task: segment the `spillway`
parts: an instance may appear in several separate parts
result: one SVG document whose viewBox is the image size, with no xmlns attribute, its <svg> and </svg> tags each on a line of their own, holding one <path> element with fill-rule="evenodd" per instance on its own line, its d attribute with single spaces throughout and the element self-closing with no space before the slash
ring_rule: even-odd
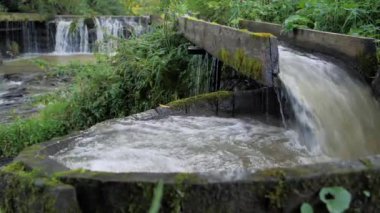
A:
<svg viewBox="0 0 380 213">
<path fill-rule="evenodd" d="M 279 47 L 280 62 L 280 78 L 286 90 L 295 116 L 296 124 L 294 126 L 300 134 L 301 140 L 311 150 L 318 152 L 334 157 L 344 159 L 351 159 L 380 153 L 380 133 L 379 129 L 380 125 L 380 109 L 379 104 L 375 99 L 368 85 L 352 76 L 346 68 L 316 55 L 304 53 L 281 46 Z"/>
</svg>

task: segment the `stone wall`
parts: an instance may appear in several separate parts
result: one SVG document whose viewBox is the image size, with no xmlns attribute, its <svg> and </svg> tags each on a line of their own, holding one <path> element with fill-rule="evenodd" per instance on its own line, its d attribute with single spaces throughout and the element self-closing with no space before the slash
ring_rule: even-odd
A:
<svg viewBox="0 0 380 213">
<path fill-rule="evenodd" d="M 278 74 L 279 70 L 278 63 L 278 52 L 277 39 L 272 35 L 268 33 L 254 33 L 216 24 L 203 21 L 192 18 L 181 17 L 178 21 L 179 25 L 178 27 L 180 32 L 190 41 L 196 45 L 204 49 L 210 54 L 224 62 L 226 64 L 231 66 L 248 77 L 252 78 L 267 86 L 273 86 L 273 74 Z"/>
</svg>

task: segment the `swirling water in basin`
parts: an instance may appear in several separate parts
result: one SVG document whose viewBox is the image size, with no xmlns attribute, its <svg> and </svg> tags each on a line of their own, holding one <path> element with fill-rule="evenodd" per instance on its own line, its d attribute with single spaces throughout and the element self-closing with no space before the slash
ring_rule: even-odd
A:
<svg viewBox="0 0 380 213">
<path fill-rule="evenodd" d="M 150 120 L 126 120 L 93 127 L 84 134 L 72 145 L 62 150 L 52 157 L 72 169 L 82 168 L 95 171 L 122 172 L 214 172 L 242 170 L 247 171 L 254 171 L 258 169 L 272 167 L 289 167 L 301 164 L 305 164 L 323 160 L 323 157 L 314 155 L 308 151 L 297 142 L 298 136 L 294 131 L 268 125 L 252 119 L 236 118 L 177 116 L 170 116 L 165 118 Z"/>
</svg>

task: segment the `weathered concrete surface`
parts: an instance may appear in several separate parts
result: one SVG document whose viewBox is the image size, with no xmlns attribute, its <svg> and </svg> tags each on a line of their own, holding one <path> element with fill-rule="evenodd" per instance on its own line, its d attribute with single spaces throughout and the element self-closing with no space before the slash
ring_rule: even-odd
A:
<svg viewBox="0 0 380 213">
<path fill-rule="evenodd" d="M 210 54 L 224 62 L 224 63 L 233 67 L 247 76 L 256 80 L 268 86 L 273 86 L 273 74 L 277 74 L 279 72 L 278 61 L 278 52 L 277 39 L 269 33 L 253 33 L 248 31 L 244 31 L 229 27 L 190 18 L 181 17 L 178 20 L 179 31 L 190 41 L 200 47 L 205 49 Z"/>
<path fill-rule="evenodd" d="M 118 19 L 122 20 L 126 19 L 140 24 L 144 26 L 145 27 L 151 24 L 151 17 L 149 16 L 94 16 L 97 17 L 109 17 L 114 19 Z M 58 15 L 54 17 L 56 18 L 54 19 L 75 19 L 82 18 L 90 22 L 94 20 L 93 19 L 94 17 L 85 16 L 77 15 Z"/>
<path fill-rule="evenodd" d="M 44 212 L 67 213 L 72 213 L 81 212 L 76 198 L 76 189 L 72 186 L 58 183 L 53 185 L 51 183 L 47 183 L 45 179 L 29 177 L 27 173 L 21 174 L 16 172 L 0 171 L 0 208 L 1 212 L 8 213 L 18 212 L 22 213 L 33 212 Z"/>
<path fill-rule="evenodd" d="M 253 212 L 299 212 L 301 204 L 308 201 L 314 208 L 315 212 L 327 212 L 325 205 L 319 200 L 318 193 L 323 187 L 340 186 L 345 187 L 352 195 L 351 212 L 380 212 L 380 191 L 377 187 L 380 183 L 380 156 L 370 157 L 354 161 L 341 161 L 282 169 L 268 169 L 254 173 L 244 173 L 227 178 L 217 175 L 197 173 L 184 174 L 170 173 L 117 173 L 93 172 L 81 170 L 72 171 L 48 157 L 70 144 L 79 134 L 74 134 L 68 139 L 58 139 L 43 144 L 30 147 L 20 154 L 16 161 L 22 161 L 29 169 L 39 169 L 47 174 L 54 175 L 64 183 L 75 187 L 79 205 L 82 212 L 147 212 L 153 198 L 153 190 L 159 180 L 164 181 L 164 193 L 162 201 L 162 212 Z M 213 115 L 218 110 L 227 114 L 235 107 L 232 103 L 234 98 L 243 97 L 241 101 L 247 100 L 245 94 L 226 92 L 213 94 L 171 103 L 153 110 L 130 116 L 129 119 L 153 119 L 174 114 L 192 114 L 197 110 L 203 114 Z M 362 191 L 370 191 L 370 197 L 366 196 Z"/>
<path fill-rule="evenodd" d="M 375 79 L 372 83 L 372 87 L 377 98 L 380 98 L 380 71 L 377 74 L 376 78 Z M 380 70 L 380 68 L 378 69 Z"/>
<path fill-rule="evenodd" d="M 263 22 L 259 22 L 244 20 L 240 21 L 240 28 L 255 32 L 266 32 L 271 33 L 276 36 L 281 40 L 307 51 L 313 51 L 326 54 L 342 60 L 358 71 L 361 75 L 369 80 L 377 73 L 377 61 L 375 40 L 370 38 L 357 37 L 341 34 L 305 29 L 300 29 L 290 32 L 283 32 L 281 25 Z"/>
</svg>

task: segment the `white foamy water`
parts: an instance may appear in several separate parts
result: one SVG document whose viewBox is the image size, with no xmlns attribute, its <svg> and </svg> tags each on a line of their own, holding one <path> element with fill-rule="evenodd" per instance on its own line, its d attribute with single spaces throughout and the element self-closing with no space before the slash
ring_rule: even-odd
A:
<svg viewBox="0 0 380 213">
<path fill-rule="evenodd" d="M 83 19 L 76 19 L 78 20 L 70 19 L 56 19 L 57 25 L 56 35 L 55 54 L 79 53 L 86 53 L 90 52 L 89 45 L 88 27 L 85 24 Z"/>
<path fill-rule="evenodd" d="M 23 82 L 21 81 L 9 81 L 5 83 L 6 85 L 11 86 L 19 86 L 23 84 Z"/>
<path fill-rule="evenodd" d="M 363 83 L 353 78 L 344 70 L 340 67 L 332 63 L 312 55 L 299 53 L 299 52 L 282 47 L 280 47 L 280 78 L 287 90 L 290 96 L 293 109 L 298 122 L 299 132 L 303 134 L 303 143 L 307 145 L 310 149 L 316 152 L 320 152 L 337 158 L 348 159 L 360 157 L 380 153 L 380 110 L 379 103 L 374 99 L 369 87 Z"/>
<path fill-rule="evenodd" d="M 96 35 L 97 37 L 96 42 L 98 51 L 102 53 L 110 54 L 114 54 L 118 46 L 118 38 L 127 38 L 127 31 L 132 34 L 139 35 L 143 33 L 144 27 L 139 23 L 132 19 L 128 17 L 108 17 L 104 16 L 102 17 L 95 17 L 94 20 L 96 27 Z"/>
<path fill-rule="evenodd" d="M 250 119 L 221 118 L 217 117 L 199 117 L 171 116 L 163 119 L 142 121 L 127 120 L 110 124 L 104 124 L 93 127 L 72 145 L 51 157 L 72 169 L 82 168 L 95 171 L 123 172 L 207 172 L 244 171 L 254 171 L 258 169 L 273 167 L 288 167 L 322 161 L 322 157 L 313 155 L 297 143 L 297 135 L 294 131 L 272 126 Z"/>
</svg>

